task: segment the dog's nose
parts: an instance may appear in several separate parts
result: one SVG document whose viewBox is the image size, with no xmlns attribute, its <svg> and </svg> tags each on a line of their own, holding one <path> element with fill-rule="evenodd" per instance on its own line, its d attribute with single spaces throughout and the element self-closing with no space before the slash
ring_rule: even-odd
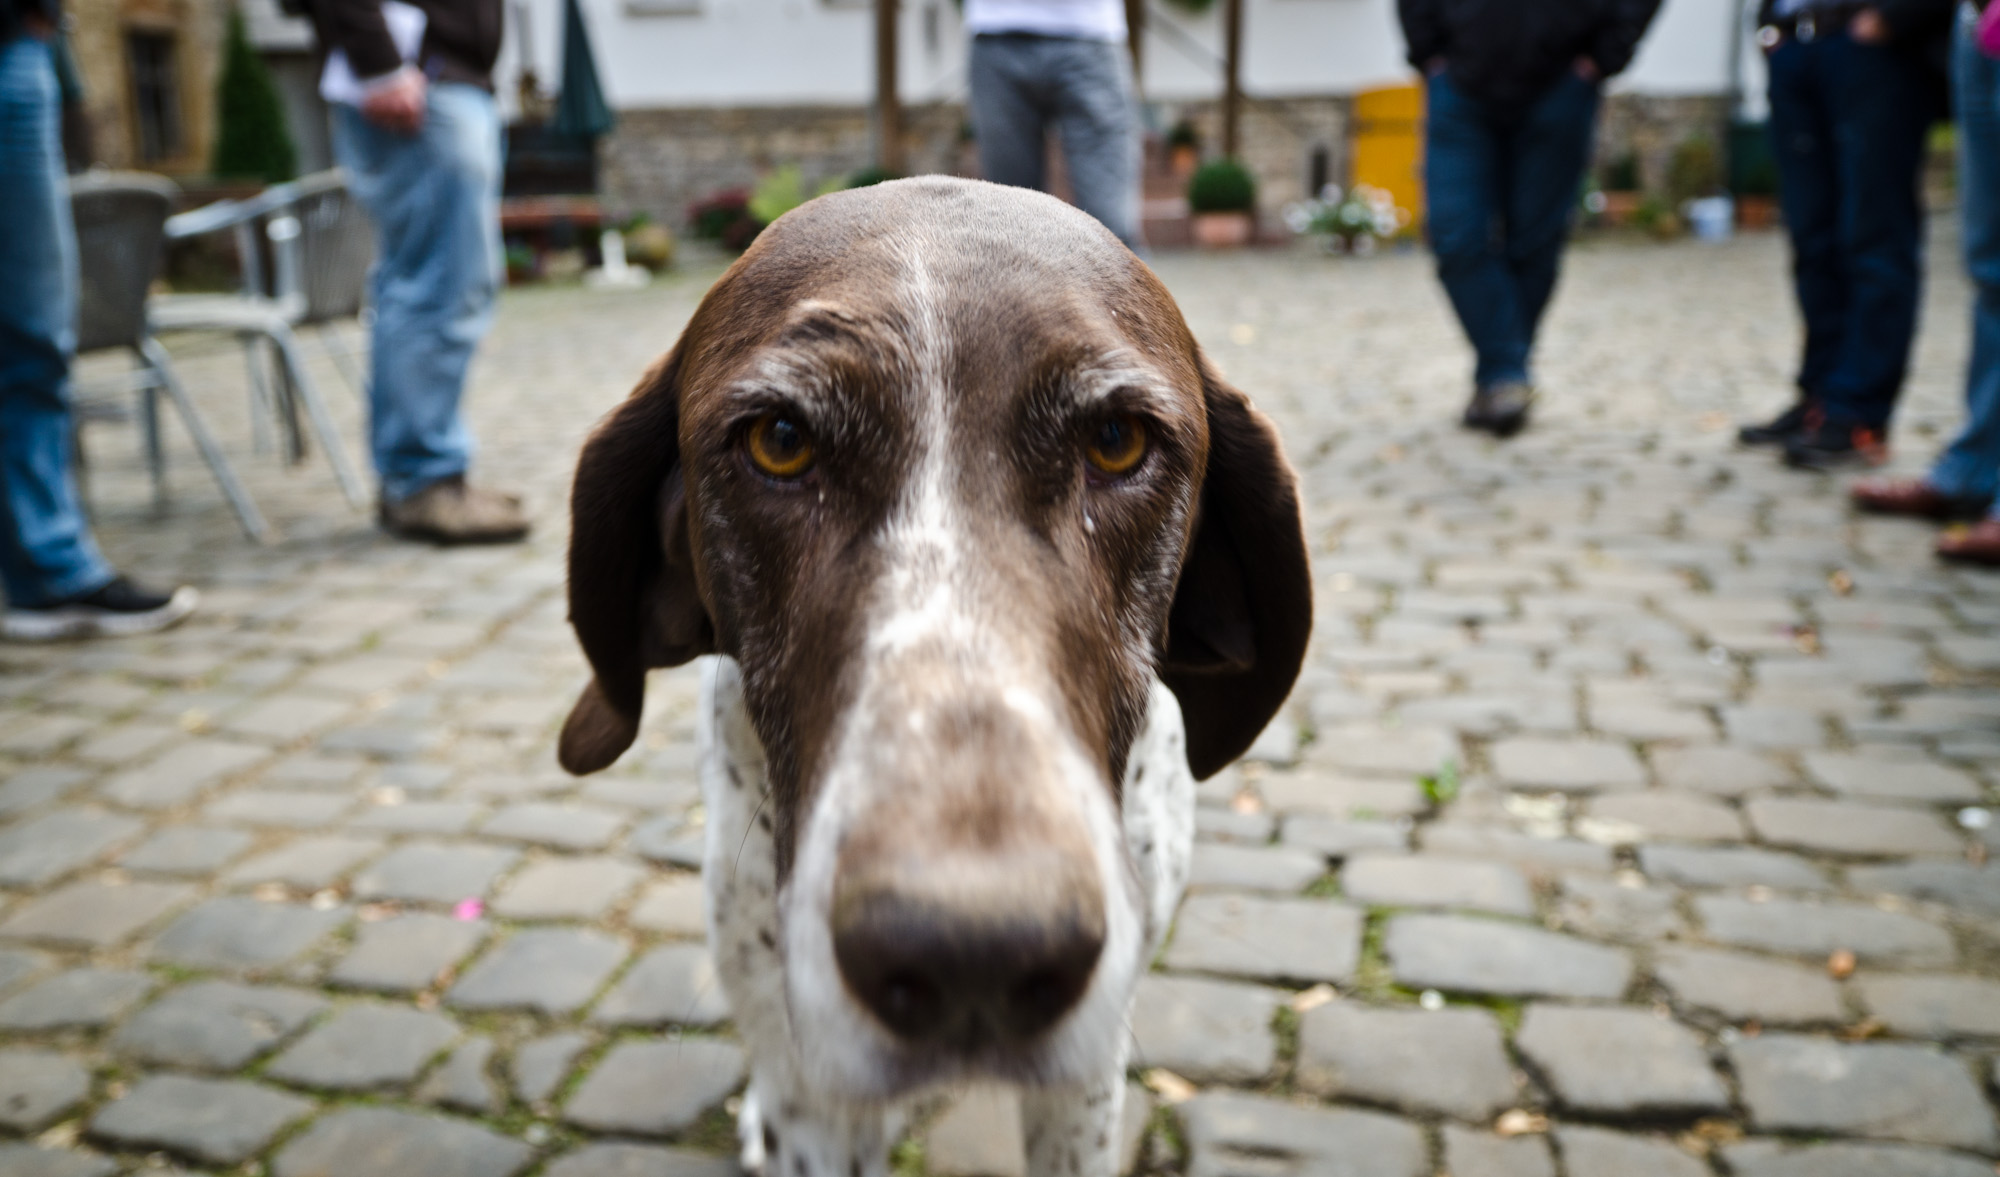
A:
<svg viewBox="0 0 2000 1177">
<path fill-rule="evenodd" d="M 1078 1002 L 1089 985 L 1105 940 L 1104 901 L 1093 879 L 1037 877 L 1032 864 L 1015 864 L 1013 869 L 969 869 L 946 861 L 920 872 L 868 872 L 836 884 L 832 926 L 835 956 L 848 988 L 892 1033 L 909 1042 L 972 1046 L 1022 1044 L 1051 1027 Z"/>
</svg>

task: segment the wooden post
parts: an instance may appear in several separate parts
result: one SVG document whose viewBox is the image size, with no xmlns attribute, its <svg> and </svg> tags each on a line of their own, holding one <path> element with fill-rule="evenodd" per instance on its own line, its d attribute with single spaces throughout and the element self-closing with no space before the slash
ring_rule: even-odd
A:
<svg viewBox="0 0 2000 1177">
<path fill-rule="evenodd" d="M 1224 16 L 1225 26 L 1225 82 L 1222 117 L 1222 149 L 1224 157 L 1235 158 L 1238 154 L 1241 99 L 1240 74 L 1243 19 L 1242 0 L 1225 0 Z"/>
<path fill-rule="evenodd" d="M 879 168 L 898 177 L 904 173 L 902 142 L 902 123 L 898 92 L 898 0 L 874 0 L 876 44 L 876 161 Z"/>
</svg>

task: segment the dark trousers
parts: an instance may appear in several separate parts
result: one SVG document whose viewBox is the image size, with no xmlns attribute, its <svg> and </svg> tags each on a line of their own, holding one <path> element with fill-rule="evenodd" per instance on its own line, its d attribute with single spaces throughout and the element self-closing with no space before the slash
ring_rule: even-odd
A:
<svg viewBox="0 0 2000 1177">
<path fill-rule="evenodd" d="M 1807 330 L 1798 383 L 1803 394 L 1819 403 L 1829 423 L 1880 429 L 1887 425 L 1904 379 L 1916 327 L 1921 283 L 1921 214 L 1919 175 L 1933 104 L 1923 63 L 1891 47 L 1859 45 L 1840 32 L 1803 43 L 1787 39 L 1769 56 L 1770 131 L 1779 174 L 1783 212 L 1793 247 L 1796 294 Z"/>
<path fill-rule="evenodd" d="M 1441 280 L 1477 355 L 1476 385 L 1529 379 L 1529 361 L 1536 332 L 1556 283 L 1562 249 L 1589 155 L 1599 97 L 1596 85 L 1570 73 L 1523 110 L 1498 109 L 1464 92 L 1444 73 L 1429 79 L 1426 166 L 1430 235 Z"/>
</svg>

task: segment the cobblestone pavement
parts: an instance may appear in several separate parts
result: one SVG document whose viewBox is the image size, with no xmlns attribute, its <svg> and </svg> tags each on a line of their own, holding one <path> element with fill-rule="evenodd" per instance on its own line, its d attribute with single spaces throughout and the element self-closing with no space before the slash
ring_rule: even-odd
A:
<svg viewBox="0 0 2000 1177">
<path fill-rule="evenodd" d="M 1593 243 L 1577 250 L 1546 343 L 1547 404 L 1533 432 L 1504 446 L 1453 429 L 1468 362 L 1421 255 L 1341 262 L 1309 254 L 1162 258 L 1159 266 L 1223 367 L 1279 417 L 1309 493 L 1320 606 L 1316 647 L 1292 708 L 1246 763 L 1203 788 L 1195 890 L 1135 1013 L 1138 1165 L 1200 1177 L 1698 1177 L 1978 1177 L 1995 1172 L 2000 1007 L 2000 828 L 1986 824 L 2000 774 L 2000 579 L 1934 566 L 1925 526 L 1852 517 L 1835 481 L 1788 473 L 1729 446 L 1732 418 L 1781 406 L 1793 340 L 1781 243 L 1767 236 L 1718 247 Z M 78 1177 L 161 1168 L 298 1177 L 719 1177 L 729 1170 L 727 1101 L 743 1070 L 700 941 L 690 672 L 660 675 L 644 744 L 609 773 L 578 783 L 552 765 L 552 734 L 583 676 L 561 603 L 562 495 L 577 441 L 669 342 L 715 270 L 698 266 L 641 294 L 513 294 L 476 377 L 484 474 L 533 491 L 543 529 L 521 549 L 439 552 L 385 542 L 340 502 L 322 463 L 287 472 L 231 430 L 240 465 L 287 541 L 264 551 L 245 543 L 192 458 L 178 453 L 173 507 L 154 514 L 125 429 L 92 427 L 93 493 L 111 550 L 138 572 L 199 582 L 209 603 L 196 623 L 154 640 L 0 652 L 0 1175 Z M 1916 469 L 1952 423 L 1968 298 L 1944 239 L 1899 461 Z M 903 1176 L 1012 1172 L 1006 1100 L 981 1093 L 935 1116 L 897 1157 Z M 218 418 L 240 417 L 241 362 L 195 348 L 186 367 Z"/>
</svg>

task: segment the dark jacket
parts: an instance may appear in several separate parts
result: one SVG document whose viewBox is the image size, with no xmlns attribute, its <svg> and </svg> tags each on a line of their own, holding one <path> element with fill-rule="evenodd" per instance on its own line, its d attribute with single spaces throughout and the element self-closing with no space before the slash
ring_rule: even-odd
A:
<svg viewBox="0 0 2000 1177">
<path fill-rule="evenodd" d="M 1927 48 L 1938 39 L 1949 37 L 1958 5 L 1956 0 L 1874 0 L 1869 5 L 1878 11 L 1889 28 L 1893 42 L 1916 48 Z M 1777 0 L 1763 0 L 1759 12 L 1759 24 L 1770 23 L 1774 18 Z"/>
<path fill-rule="evenodd" d="M 1937 119 L 1948 117 L 1950 106 L 1950 67 L 1952 31 L 1958 6 L 1957 0 L 1872 0 L 1869 6 L 1878 10 L 1889 30 L 1889 45 L 1917 60 L 1927 71 L 1931 98 Z M 1759 12 L 1759 24 L 1769 23 L 1775 19 L 1776 0 L 1762 0 Z"/>
<path fill-rule="evenodd" d="M 1453 81 L 1476 97 L 1501 105 L 1524 106 L 1545 91 L 1582 57 L 1589 57 L 1607 79 L 1627 68 L 1661 0 L 1397 0 L 1410 62 L 1422 71 L 1434 60 L 1443 58 Z"/>
<path fill-rule="evenodd" d="M 491 71 L 500 49 L 503 21 L 503 0 L 406 0 L 427 12 L 427 23 L 418 63 L 433 80 L 470 83 L 491 90 Z M 336 48 L 344 51 L 357 77 L 365 80 L 395 71 L 402 63 L 382 16 L 380 0 L 310 0 L 310 11 L 322 55 Z"/>
<path fill-rule="evenodd" d="M 8 42 L 24 34 L 26 30 L 26 18 L 39 17 L 51 27 L 59 26 L 61 21 L 60 0 L 0 0 L 0 43 Z"/>
</svg>

